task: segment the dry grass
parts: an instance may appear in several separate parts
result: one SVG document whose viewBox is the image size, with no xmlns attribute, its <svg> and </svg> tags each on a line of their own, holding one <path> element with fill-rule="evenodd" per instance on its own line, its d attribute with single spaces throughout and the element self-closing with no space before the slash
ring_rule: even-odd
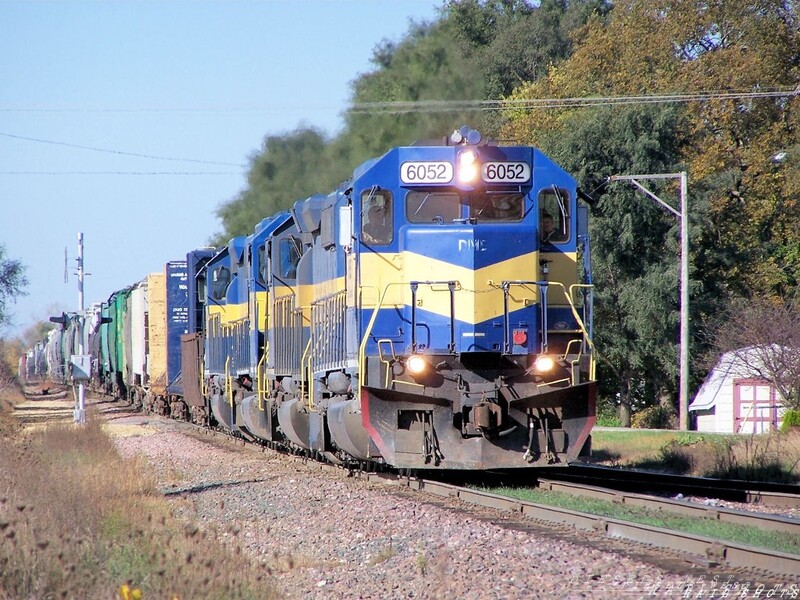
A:
<svg viewBox="0 0 800 600">
<path fill-rule="evenodd" d="M 144 598 L 275 598 L 267 572 L 244 557 L 239 546 L 226 542 L 214 531 L 202 531 L 194 524 L 185 525 L 172 518 L 167 501 L 158 492 L 143 463 L 132 459 L 121 459 L 98 418 L 91 418 L 86 426 L 67 424 L 22 430 L 4 410 L 0 412 L 0 534 L 0 598 L 118 598 L 139 590 Z"/>
<path fill-rule="evenodd" d="M 597 431 L 593 433 L 593 462 L 633 468 L 649 469 L 690 475 L 759 481 L 800 482 L 800 433 L 796 432 L 741 436 L 736 436 L 674 431 L 646 431 L 621 429 Z"/>
</svg>

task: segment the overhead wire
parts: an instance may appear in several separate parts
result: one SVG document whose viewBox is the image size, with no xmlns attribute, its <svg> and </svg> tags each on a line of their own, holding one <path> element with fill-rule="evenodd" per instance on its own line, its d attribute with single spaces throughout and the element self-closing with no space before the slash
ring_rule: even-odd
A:
<svg viewBox="0 0 800 600">
<path fill-rule="evenodd" d="M 674 94 L 662 94 L 619 96 L 599 96 L 579 97 L 487 100 L 467 100 L 463 101 L 439 100 L 372 102 L 354 103 L 348 111 L 358 113 L 389 113 L 394 114 L 412 112 L 442 112 L 456 109 L 465 110 L 499 111 L 527 109 L 558 109 L 615 105 L 645 104 L 687 102 L 703 102 L 717 100 L 743 100 L 750 99 L 788 97 L 800 95 L 800 88 L 746 92 L 717 91 Z"/>
<path fill-rule="evenodd" d="M 243 167 L 243 165 L 236 163 L 187 158 L 172 157 L 130 152 L 113 149 L 103 148 L 51 140 L 36 138 L 0 132 L 0 136 L 20 140 L 87 150 L 98 152 L 143 158 L 160 160 L 214 165 Z"/>
<path fill-rule="evenodd" d="M 165 175 L 179 175 L 184 176 L 207 175 L 239 175 L 239 172 L 231 171 L 0 171 L 0 175 L 129 175 L 142 176 Z"/>
<path fill-rule="evenodd" d="M 766 98 L 786 98 L 800 95 L 800 88 L 775 89 L 756 91 L 706 91 L 685 93 L 579 97 L 484 100 L 435 100 L 368 102 L 353 103 L 345 110 L 353 114 L 401 114 L 413 112 L 446 112 L 460 110 L 496 111 L 562 109 L 641 104 L 703 102 L 719 100 L 744 100 Z M 159 160 L 246 168 L 246 164 L 145 154 L 11 134 L 0 131 L 0 137 L 119 155 Z M 234 172 L 142 171 L 6 171 L 0 173 L 4 175 L 228 175 Z M 28 109 L 0 107 L 0 112 L 18 111 L 95 112 L 145 112 L 161 110 L 192 112 L 200 112 L 210 109 L 194 108 L 147 109 L 143 108 L 67 109 L 58 107 L 47 109 Z M 268 107 L 228 107 L 209 110 L 216 112 L 230 112 L 272 110 Z"/>
</svg>

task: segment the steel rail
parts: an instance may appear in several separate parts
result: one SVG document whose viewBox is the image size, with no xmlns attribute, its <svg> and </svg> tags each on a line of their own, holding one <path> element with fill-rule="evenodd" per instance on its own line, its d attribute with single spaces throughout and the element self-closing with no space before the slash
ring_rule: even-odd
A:
<svg viewBox="0 0 800 600">
<path fill-rule="evenodd" d="M 773 506 L 800 507 L 800 485 L 769 482 L 758 482 L 685 476 L 661 473 L 573 464 L 568 467 L 547 469 L 545 478 L 553 480 L 568 481 L 622 491 L 637 492 L 641 491 L 679 493 L 715 498 L 739 502 L 760 503 Z"/>
<path fill-rule="evenodd" d="M 696 561 L 709 566 L 723 565 L 732 568 L 759 569 L 781 576 L 796 576 L 800 571 L 800 555 L 796 555 L 657 527 L 614 519 L 562 508 L 538 504 L 440 482 L 417 479 L 405 479 L 407 487 L 438 496 L 452 498 L 477 506 L 495 509 L 533 519 L 573 527 L 577 529 L 601 532 L 608 536 L 660 547 L 685 555 L 692 555 Z"/>
<path fill-rule="evenodd" d="M 539 478 L 538 488 L 549 491 L 558 491 L 572 495 L 602 500 L 627 506 L 667 512 L 689 517 L 705 518 L 724 523 L 743 525 L 769 531 L 775 531 L 800 535 L 800 520 L 784 516 L 751 512 L 681 500 L 662 498 L 635 493 L 623 492 L 606 488 L 573 483 L 549 480 Z"/>
</svg>

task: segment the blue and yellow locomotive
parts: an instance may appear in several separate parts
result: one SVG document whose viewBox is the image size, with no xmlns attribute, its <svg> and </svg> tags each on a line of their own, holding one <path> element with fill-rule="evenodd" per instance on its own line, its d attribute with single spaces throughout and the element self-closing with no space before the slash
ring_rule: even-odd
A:
<svg viewBox="0 0 800 600">
<path fill-rule="evenodd" d="M 295 202 L 292 209 L 261 220 L 250 235 L 235 238 L 222 248 L 194 250 L 99 304 L 84 346 L 94 355 L 93 385 L 144 409 L 221 428 L 257 440 L 280 443 L 342 463 L 372 461 L 403 469 L 499 469 L 565 464 L 588 452 L 595 418 L 595 374 L 592 341 L 592 295 L 586 206 L 580 202 L 575 180 L 536 148 L 484 143 L 477 132 L 464 127 L 447 139 L 396 148 L 360 166 L 335 191 Z M 61 321 L 60 339 L 70 331 L 66 314 Z M 66 362 L 73 352 L 61 351 Z"/>
<path fill-rule="evenodd" d="M 251 236 L 232 239 L 198 274 L 205 294 L 204 357 L 201 380 L 209 416 L 224 427 L 261 440 L 285 441 L 337 461 L 375 461 L 406 469 L 491 469 L 564 464 L 587 452 L 595 419 L 595 382 L 591 335 L 592 292 L 585 207 L 579 202 L 576 181 L 536 148 L 498 145 L 482 141 L 478 133 L 463 127 L 446 140 L 396 148 L 356 169 L 351 178 L 331 193 L 296 201 L 292 210 L 263 220 Z"/>
</svg>

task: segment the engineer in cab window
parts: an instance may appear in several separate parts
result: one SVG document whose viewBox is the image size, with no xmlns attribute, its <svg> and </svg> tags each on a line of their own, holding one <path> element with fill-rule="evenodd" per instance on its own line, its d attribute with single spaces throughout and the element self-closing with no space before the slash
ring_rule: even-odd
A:
<svg viewBox="0 0 800 600">
<path fill-rule="evenodd" d="M 542 212 L 540 220 L 540 237 L 542 243 L 558 243 L 566 240 L 566 235 L 559 227 L 557 229 L 553 216 L 546 212 Z"/>
<path fill-rule="evenodd" d="M 376 244 L 388 244 L 392 238 L 392 223 L 391 215 L 388 211 L 388 201 L 381 205 L 373 204 L 368 210 L 363 227 L 363 238 L 365 242 Z"/>
</svg>

